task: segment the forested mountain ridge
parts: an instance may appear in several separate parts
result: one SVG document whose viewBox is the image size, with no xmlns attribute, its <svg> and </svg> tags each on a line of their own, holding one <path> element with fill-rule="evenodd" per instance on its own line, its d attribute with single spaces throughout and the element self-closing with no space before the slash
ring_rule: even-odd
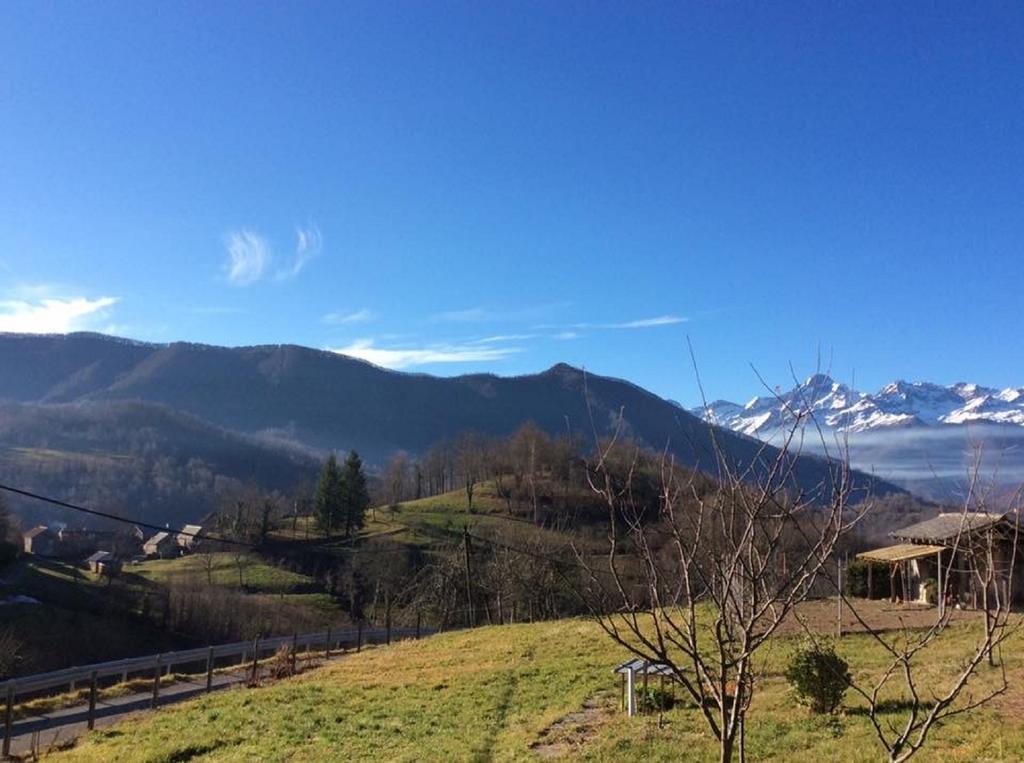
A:
<svg viewBox="0 0 1024 763">
<path fill-rule="evenodd" d="M 439 441 L 472 429 L 484 435 L 506 436 L 528 420 L 553 433 L 571 430 L 587 439 L 610 434 L 620 425 L 624 434 L 653 449 L 669 448 L 682 464 L 712 470 L 715 464 L 710 427 L 683 409 L 626 381 L 589 374 L 561 363 L 539 374 L 511 377 L 477 374 L 449 378 L 394 372 L 339 354 L 291 345 L 228 348 L 185 343 L 147 344 L 94 334 L 42 335 L 0 334 L 0 398 L 33 405 L 104 403 L 133 400 L 162 405 L 235 433 L 290 442 L 318 452 L 357 448 L 371 465 L 380 465 L 397 449 L 419 454 Z M 719 428 L 714 437 L 729 459 L 748 465 L 764 446 L 756 441 Z M 798 471 L 801 484 L 811 490 L 825 477 L 824 463 L 817 459 L 802 459 Z M 861 477 L 858 485 L 884 494 L 897 491 L 893 486 Z"/>
<path fill-rule="evenodd" d="M 304 480 L 313 481 L 319 464 L 314 456 L 298 448 L 263 441 L 221 429 L 198 418 L 161 405 L 134 401 L 92 401 L 72 404 L 46 404 L 0 403 L 0 470 L 4 482 L 26 490 L 101 509 L 146 522 L 177 525 L 196 520 L 216 508 L 223 499 L 255 486 L 268 491 L 289 492 Z M 29 500 L 9 497 L 26 524 L 54 522 L 96 524 L 92 519 Z"/>
</svg>

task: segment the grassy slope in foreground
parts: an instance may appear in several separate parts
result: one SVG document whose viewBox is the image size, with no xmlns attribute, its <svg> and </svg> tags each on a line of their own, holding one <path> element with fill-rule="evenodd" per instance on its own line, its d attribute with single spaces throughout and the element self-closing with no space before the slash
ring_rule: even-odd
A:
<svg viewBox="0 0 1024 763">
<path fill-rule="evenodd" d="M 260 689 L 232 691 L 203 698 L 97 732 L 61 759 L 89 761 L 246 760 L 334 760 L 339 759 L 418 760 L 535 759 L 530 747 L 556 721 L 596 695 L 610 705 L 617 702 L 617 688 L 609 669 L 624 655 L 590 623 L 579 619 L 548 623 L 482 628 L 369 650 L 307 674 Z M 779 673 L 794 640 L 780 638 L 768 656 L 767 677 L 760 681 L 748 729 L 748 753 L 751 760 L 820 761 L 876 761 L 883 757 L 856 699 L 848 695 L 845 713 L 832 718 L 814 718 L 796 703 Z M 654 716 L 629 719 L 616 710 L 590 723 L 591 731 L 575 737 L 581 746 L 560 748 L 563 753 L 594 760 L 714 760 L 716 753 L 696 709 L 687 706 L 668 712 L 662 729 Z M 1017 720 L 1023 659 L 1016 642 L 1005 650 L 1013 688 L 1011 695 L 982 711 L 955 719 L 935 733 L 922 760 L 1019 760 L 1024 754 L 1024 734 Z M 955 669 L 956 659 L 973 642 L 971 626 L 958 625 L 936 645 L 926 664 L 933 679 Z M 857 676 L 876 674 L 883 660 L 881 652 L 866 636 L 847 636 L 839 646 Z"/>
</svg>

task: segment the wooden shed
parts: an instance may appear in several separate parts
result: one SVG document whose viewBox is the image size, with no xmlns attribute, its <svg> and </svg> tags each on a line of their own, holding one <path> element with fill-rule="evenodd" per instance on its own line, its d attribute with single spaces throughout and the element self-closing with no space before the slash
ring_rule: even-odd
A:
<svg viewBox="0 0 1024 763">
<path fill-rule="evenodd" d="M 945 586 L 949 603 L 972 607 L 981 606 L 983 583 L 990 565 L 995 580 L 991 594 L 995 597 L 1020 601 L 1023 592 L 1021 571 L 1024 560 L 1015 554 L 1015 544 L 1023 540 L 1014 521 L 1004 514 L 973 512 L 949 512 L 892 532 L 891 536 L 900 543 L 858 554 L 858 559 L 888 565 L 892 583 L 892 598 L 907 602 L 936 603 L 942 608 L 946 602 L 936 598 L 936 593 Z"/>
</svg>

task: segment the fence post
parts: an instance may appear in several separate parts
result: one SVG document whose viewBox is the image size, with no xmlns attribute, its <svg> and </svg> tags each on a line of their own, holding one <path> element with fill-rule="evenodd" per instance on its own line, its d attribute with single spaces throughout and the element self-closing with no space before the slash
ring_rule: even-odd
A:
<svg viewBox="0 0 1024 763">
<path fill-rule="evenodd" d="M 362 621 L 359 621 L 357 629 L 357 652 L 361 651 L 363 632 L 363 625 Z"/>
<path fill-rule="evenodd" d="M 293 633 L 293 637 L 292 641 L 291 650 L 290 660 L 291 664 L 291 672 L 293 675 L 296 671 L 297 663 L 297 633 Z"/>
<path fill-rule="evenodd" d="M 151 708 L 155 709 L 158 705 L 159 699 L 159 690 L 162 673 L 161 655 L 159 653 L 156 657 L 156 661 L 154 671 L 154 676 L 151 703 Z"/>
<path fill-rule="evenodd" d="M 416 619 L 416 623 L 415 638 L 419 641 L 421 634 L 421 615 L 419 611 L 417 611 Z"/>
<path fill-rule="evenodd" d="M 2 754 L 4 758 L 9 757 L 10 751 L 10 745 L 12 736 L 13 712 L 15 696 L 15 680 L 8 681 L 6 696 L 6 704 L 4 718 L 4 736 L 2 750 Z"/>
<path fill-rule="evenodd" d="M 387 604 L 386 617 L 386 644 L 390 646 L 391 640 L 391 615 L 390 604 Z"/>
<path fill-rule="evenodd" d="M 97 694 L 97 682 L 98 680 L 97 671 L 93 670 L 91 674 L 90 679 L 90 686 L 87 727 L 90 731 L 94 729 L 95 723 L 95 717 Z"/>
<path fill-rule="evenodd" d="M 329 660 L 331 651 L 331 629 L 328 627 L 326 635 L 325 656 L 325 660 Z"/>
<path fill-rule="evenodd" d="M 251 682 L 255 684 L 257 677 L 259 650 L 259 634 L 257 634 L 254 640 L 252 665 L 251 668 Z"/>
<path fill-rule="evenodd" d="M 206 691 L 209 693 L 212 689 L 214 666 L 214 661 L 213 646 L 208 647 L 206 678 Z"/>
</svg>

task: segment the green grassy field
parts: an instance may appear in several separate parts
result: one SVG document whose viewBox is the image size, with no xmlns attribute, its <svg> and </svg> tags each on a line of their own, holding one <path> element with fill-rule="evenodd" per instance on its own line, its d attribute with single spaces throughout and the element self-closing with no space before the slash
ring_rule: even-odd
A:
<svg viewBox="0 0 1024 763">
<path fill-rule="evenodd" d="M 242 588 L 254 593 L 282 594 L 305 593 L 318 590 L 319 586 L 312 578 L 271 565 L 255 554 L 236 554 L 232 552 L 217 552 L 209 555 L 197 554 L 164 560 L 152 560 L 127 566 L 126 570 L 150 581 L 163 584 L 184 580 L 208 581 L 215 586 Z"/>
<path fill-rule="evenodd" d="M 549 623 L 481 628 L 375 649 L 264 688 L 213 695 L 96 732 L 60 759 L 84 761 L 259 760 L 530 760 L 543 756 L 593 760 L 714 760 L 717 752 L 696 708 L 684 704 L 666 713 L 661 725 L 657 716 L 626 717 L 618 708 L 618 685 L 610 669 L 627 656 L 589 621 L 567 620 Z M 851 694 L 837 716 L 813 717 L 796 700 L 780 673 L 797 640 L 779 636 L 765 656 L 747 731 L 749 761 L 874 761 L 883 758 L 861 704 Z M 928 749 L 917 759 L 929 761 L 1020 760 L 1024 754 L 1024 732 L 1019 721 L 1022 692 L 1015 684 L 1014 692 L 980 711 L 955 718 L 935 732 Z M 971 646 L 975 627 L 970 623 L 954 625 L 921 662 L 927 684 L 937 686 L 956 669 L 957 657 Z M 878 673 L 884 660 L 880 648 L 866 635 L 845 636 L 838 647 L 859 679 Z M 1024 673 L 1024 659 L 1016 642 L 1007 649 L 1007 668 L 1013 681 Z M 559 720 L 586 707 L 594 706 L 583 719 L 560 724 Z M 986 667 L 978 683 L 992 678 Z"/>
</svg>

